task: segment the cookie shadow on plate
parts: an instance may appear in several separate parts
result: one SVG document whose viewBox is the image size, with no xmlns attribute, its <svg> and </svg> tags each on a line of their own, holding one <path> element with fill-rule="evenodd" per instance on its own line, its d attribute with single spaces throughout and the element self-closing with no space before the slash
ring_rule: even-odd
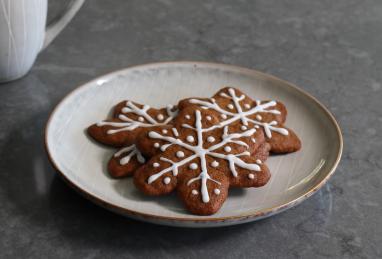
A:
<svg viewBox="0 0 382 259">
<path fill-rule="evenodd" d="M 135 201 L 139 201 L 147 204 L 148 207 L 150 203 L 155 203 L 167 210 L 170 210 L 177 213 L 187 214 L 191 215 L 184 207 L 180 200 L 179 200 L 175 192 L 170 193 L 172 194 L 161 196 L 149 196 L 142 193 L 136 188 L 133 182 L 133 178 L 129 178 L 121 179 L 116 179 L 113 186 L 118 194 L 127 199 Z M 234 197 L 240 197 L 245 195 L 247 189 L 237 188 L 231 188 L 229 191 L 229 195 L 227 199 Z"/>
<path fill-rule="evenodd" d="M 117 149 L 100 143 L 96 141 L 91 137 L 89 135 L 87 132 L 87 128 L 86 127 L 83 131 L 84 134 L 87 139 L 99 148 L 103 150 L 105 152 L 104 153 L 100 162 L 100 165 L 102 173 L 108 178 L 111 179 L 115 179 L 111 177 L 108 171 L 108 164 L 110 159 L 117 150 Z"/>
<path fill-rule="evenodd" d="M 134 201 L 138 201 L 147 204 L 148 207 L 150 203 L 155 203 L 161 207 L 166 210 L 170 210 L 177 213 L 189 214 L 183 206 L 177 196 L 175 192 L 168 195 L 160 196 L 149 196 L 142 193 L 136 188 L 133 182 L 133 177 L 121 179 L 116 179 L 113 186 L 117 193 L 124 198 Z"/>
<path fill-rule="evenodd" d="M 240 197 L 245 195 L 246 191 L 246 189 L 242 188 L 230 188 L 229 191 L 227 200 L 233 197 Z"/>
</svg>

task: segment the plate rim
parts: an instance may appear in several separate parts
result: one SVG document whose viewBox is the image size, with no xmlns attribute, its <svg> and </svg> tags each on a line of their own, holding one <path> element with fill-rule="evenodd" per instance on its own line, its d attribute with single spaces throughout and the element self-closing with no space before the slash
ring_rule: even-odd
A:
<svg viewBox="0 0 382 259">
<path fill-rule="evenodd" d="M 334 173 L 340 161 L 343 150 L 343 138 L 340 126 L 330 111 L 319 101 L 311 94 L 292 83 L 267 73 L 261 72 L 257 70 L 236 65 L 220 63 L 197 61 L 190 61 L 176 61 L 154 62 L 130 66 L 120 69 L 112 71 L 92 79 L 79 85 L 67 93 L 55 106 L 49 115 L 44 131 L 44 147 L 50 163 L 62 179 L 72 188 L 78 193 L 98 205 L 102 207 L 122 215 L 142 220 L 147 220 L 153 223 L 158 223 L 162 224 L 179 222 L 188 223 L 219 223 L 236 221 L 237 224 L 264 218 L 283 211 L 300 203 L 318 191 L 331 177 Z M 167 65 L 198 65 L 218 67 L 245 72 L 251 74 L 256 74 L 269 79 L 273 81 L 277 81 L 289 87 L 293 90 L 303 95 L 315 103 L 328 117 L 334 126 L 339 143 L 339 145 L 335 160 L 323 179 L 307 191 L 294 199 L 273 207 L 264 209 L 256 212 L 232 216 L 206 218 L 197 216 L 190 218 L 163 216 L 140 212 L 125 208 L 114 204 L 94 195 L 83 189 L 70 180 L 57 164 L 51 153 L 48 142 L 48 135 L 52 120 L 58 110 L 64 102 L 78 91 L 84 89 L 87 85 L 123 72 L 124 71 L 139 68 L 165 66 Z"/>
</svg>

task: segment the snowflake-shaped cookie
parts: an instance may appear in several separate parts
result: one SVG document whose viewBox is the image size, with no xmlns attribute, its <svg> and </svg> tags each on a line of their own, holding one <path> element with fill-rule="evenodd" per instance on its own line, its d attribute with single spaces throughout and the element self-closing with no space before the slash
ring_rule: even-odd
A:
<svg viewBox="0 0 382 259">
<path fill-rule="evenodd" d="M 212 127 L 223 127 L 234 122 L 239 121 L 243 127 L 262 129 L 265 132 L 266 140 L 271 146 L 271 151 L 275 153 L 287 153 L 296 151 L 301 148 L 301 142 L 295 133 L 290 129 L 284 126 L 287 113 L 285 106 L 281 102 L 253 100 L 239 90 L 231 87 L 227 87 L 220 90 L 211 98 L 191 98 L 183 100 L 179 102 L 179 109 L 191 106 L 200 107 L 204 109 L 213 110 L 217 112 L 223 120 L 218 124 Z"/>
<path fill-rule="evenodd" d="M 178 110 L 170 105 L 165 108 L 159 109 L 151 108 L 147 105 L 143 105 L 129 101 L 123 101 L 115 106 L 112 120 L 103 121 L 92 125 L 88 128 L 88 133 L 97 141 L 106 145 L 122 148 L 113 155 L 109 161 L 108 166 L 108 170 L 110 175 L 115 178 L 119 178 L 132 174 L 139 166 L 145 162 L 145 158 L 136 147 L 135 144 L 136 139 L 141 132 L 147 130 L 151 127 L 161 125 L 165 125 L 171 122 Z"/>
<path fill-rule="evenodd" d="M 174 120 L 173 125 L 156 127 L 141 135 L 137 142 L 138 147 L 142 152 L 154 155 L 147 163 L 138 169 L 134 175 L 134 183 L 143 192 L 150 195 L 160 195 L 169 193 L 176 188 L 180 197 L 191 212 L 200 215 L 207 215 L 215 213 L 225 201 L 230 186 L 245 187 L 258 187 L 266 184 L 270 177 L 269 171 L 263 162 L 268 157 L 269 145 L 264 140 L 263 131 L 258 131 L 254 128 L 243 127 L 234 122 L 223 127 L 213 127 L 222 121 L 216 112 L 199 108 L 190 107 L 182 110 Z"/>
</svg>

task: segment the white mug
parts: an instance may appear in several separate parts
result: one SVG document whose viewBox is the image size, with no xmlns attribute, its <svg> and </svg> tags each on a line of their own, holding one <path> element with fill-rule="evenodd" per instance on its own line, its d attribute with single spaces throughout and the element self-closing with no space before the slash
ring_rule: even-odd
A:
<svg viewBox="0 0 382 259">
<path fill-rule="evenodd" d="M 61 15 L 46 27 L 47 8 L 48 0 L 0 0 L 0 83 L 17 79 L 25 75 L 31 68 L 39 52 L 47 46 L 55 38 L 74 16 L 85 0 L 72 0 L 65 11 Z"/>
</svg>

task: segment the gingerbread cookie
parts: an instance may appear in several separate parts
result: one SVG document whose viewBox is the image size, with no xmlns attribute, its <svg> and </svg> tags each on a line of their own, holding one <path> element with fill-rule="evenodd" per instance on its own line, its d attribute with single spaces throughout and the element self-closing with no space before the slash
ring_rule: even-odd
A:
<svg viewBox="0 0 382 259">
<path fill-rule="evenodd" d="M 171 125 L 155 127 L 148 131 L 141 134 L 137 141 L 137 145 L 141 152 L 153 156 L 148 162 L 137 170 L 134 175 L 134 182 L 137 188 L 149 195 L 161 195 L 169 193 L 176 189 L 182 201 L 190 212 L 200 215 L 209 215 L 218 211 L 224 202 L 228 194 L 229 186 L 244 187 L 259 187 L 265 185 L 270 177 L 270 173 L 264 162 L 267 157 L 270 146 L 266 142 L 262 131 L 242 125 L 238 120 L 233 120 L 223 126 L 219 126 L 225 119 L 221 117 L 221 113 L 212 109 L 205 109 L 201 107 L 190 106 L 182 109 Z"/>
<path fill-rule="evenodd" d="M 295 133 L 290 129 L 284 126 L 287 114 L 287 111 L 285 107 L 281 102 L 253 100 L 244 94 L 240 90 L 229 87 L 227 87 L 220 90 L 211 98 L 191 98 L 183 100 L 179 102 L 179 109 L 183 109 L 190 106 L 216 111 L 223 120 L 215 127 L 223 127 L 233 122 L 240 121 L 243 128 L 244 127 L 262 129 L 266 137 L 266 141 L 271 145 L 271 152 L 276 153 L 287 153 L 296 151 L 301 148 L 301 142 Z"/>
<path fill-rule="evenodd" d="M 106 145 L 117 147 L 125 147 L 134 144 L 135 140 L 141 131 L 145 130 L 147 128 L 158 125 L 166 125 L 173 119 L 177 112 L 176 108 L 170 105 L 168 107 L 160 109 L 151 108 L 147 105 L 140 104 L 129 101 L 122 101 L 114 107 L 114 115 L 112 119 L 96 123 L 92 125 L 88 128 L 88 132 L 91 137 L 97 141 Z"/>
<path fill-rule="evenodd" d="M 166 125 L 173 119 L 177 112 L 177 109 L 169 105 L 167 108 L 157 109 L 151 108 L 147 105 L 143 105 L 129 101 L 123 101 L 116 105 L 114 109 L 112 120 L 103 121 L 92 125 L 88 128 L 88 132 L 91 137 L 97 141 L 103 144 L 115 147 L 122 147 L 119 151 L 114 154 L 109 161 L 108 166 L 108 173 L 114 178 L 120 178 L 130 175 L 140 166 L 145 162 L 145 158 L 136 147 L 134 143 L 138 135 L 151 127 L 159 125 Z"/>
</svg>

